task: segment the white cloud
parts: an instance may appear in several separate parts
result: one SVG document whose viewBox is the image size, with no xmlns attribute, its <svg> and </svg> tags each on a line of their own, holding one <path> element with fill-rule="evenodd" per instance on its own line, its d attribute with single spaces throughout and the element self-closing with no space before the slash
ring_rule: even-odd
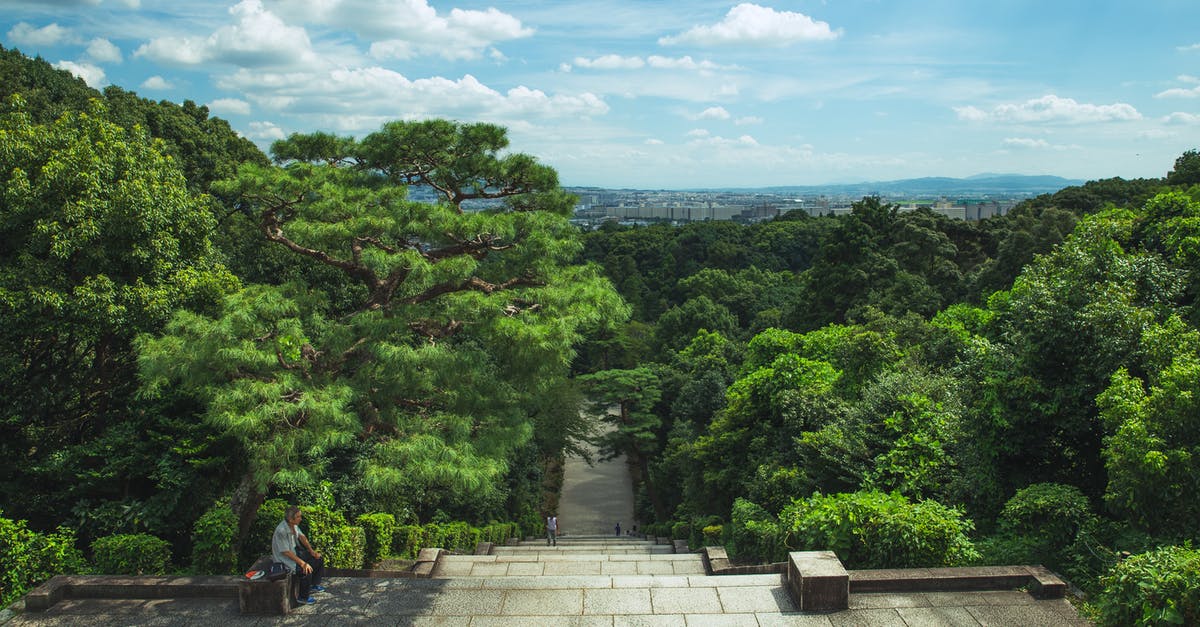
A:
<svg viewBox="0 0 1200 627">
<path fill-rule="evenodd" d="M 122 54 L 119 48 L 108 40 L 103 38 L 95 38 L 89 44 L 86 51 L 88 56 L 93 60 L 97 62 L 121 63 L 122 59 Z"/>
<path fill-rule="evenodd" d="M 1181 75 L 1176 78 L 1181 82 L 1196 84 L 1200 84 L 1200 77 L 1193 76 L 1189 75 Z"/>
<path fill-rule="evenodd" d="M 581 68 L 594 69 L 637 69 L 646 66 L 646 61 L 640 57 L 623 57 L 619 55 L 612 54 L 590 59 L 582 57 L 576 57 L 573 62 L 574 65 Z"/>
<path fill-rule="evenodd" d="M 725 109 L 719 106 L 714 106 L 706 109 L 697 114 L 690 116 L 690 119 L 698 120 L 703 119 L 708 119 L 727 120 L 731 118 L 731 114 Z"/>
<path fill-rule="evenodd" d="M 1007 147 L 1027 149 L 1045 149 L 1050 148 L 1050 144 L 1045 139 L 1021 138 L 1005 138 L 1002 143 Z"/>
<path fill-rule="evenodd" d="M 207 105 L 210 111 L 220 114 L 231 115 L 249 115 L 251 111 L 250 103 L 240 99 L 230 98 L 215 99 Z"/>
<path fill-rule="evenodd" d="M 323 115 L 346 130 L 373 130 L 381 120 L 396 118 L 401 111 L 406 118 L 441 116 L 463 119 L 494 119 L 517 120 L 557 117 L 588 117 L 608 113 L 608 105 L 594 94 L 552 95 L 520 85 L 502 93 L 479 82 L 474 76 L 466 75 L 457 80 L 439 77 L 411 80 L 394 71 L 379 66 L 309 73 L 301 72 L 282 73 L 253 71 L 244 68 L 217 80 L 218 88 L 245 93 L 255 103 L 264 109 L 286 113 Z M 359 116 L 365 126 L 348 126 L 347 116 Z"/>
<path fill-rule="evenodd" d="M 1200 43 L 1184 46 L 1178 46 L 1176 50 L 1183 51 L 1191 51 L 1200 50 Z"/>
<path fill-rule="evenodd" d="M 645 140 L 644 144 L 649 145 L 663 145 L 664 143 L 662 140 L 650 138 Z"/>
<path fill-rule="evenodd" d="M 1200 85 L 1192 88 L 1174 88 L 1165 90 L 1156 94 L 1155 93 L 1155 98 L 1171 98 L 1175 97 L 1182 98 L 1193 98 L 1200 97 Z"/>
<path fill-rule="evenodd" d="M 61 43 L 72 41 L 74 37 L 69 29 L 61 27 L 55 22 L 39 28 L 25 22 L 19 22 L 10 29 L 7 34 L 8 39 L 19 46 L 39 47 L 44 46 L 51 46 Z"/>
<path fill-rule="evenodd" d="M 66 70 L 83 79 L 90 87 L 98 89 L 107 85 L 106 75 L 103 69 L 93 64 L 85 62 L 64 61 L 53 64 L 56 68 Z"/>
<path fill-rule="evenodd" d="M 828 23 L 815 20 L 804 14 L 785 11 L 780 11 L 750 3 L 742 3 L 730 9 L 723 21 L 711 26 L 696 26 L 681 34 L 660 38 L 659 45 L 691 44 L 703 45 L 745 44 L 779 46 L 808 41 L 831 40 L 840 36 L 841 31 L 833 31 Z"/>
<path fill-rule="evenodd" d="M 264 140 L 273 140 L 284 139 L 286 136 L 282 129 L 272 122 L 254 121 L 249 124 L 250 130 L 247 136 L 251 139 Z"/>
<path fill-rule="evenodd" d="M 989 112 L 973 106 L 958 107 L 954 109 L 960 119 L 973 122 L 991 121 L 1005 123 L 1057 123 L 1074 124 L 1139 120 L 1143 116 L 1132 106 L 1125 103 L 1118 103 L 1107 105 L 1080 103 L 1070 98 L 1062 98 L 1055 95 L 1047 95 L 1021 104 L 1004 104 L 996 106 Z"/>
<path fill-rule="evenodd" d="M 645 58 L 638 56 L 623 56 L 612 54 L 594 58 L 576 57 L 573 61 L 574 66 L 582 68 L 607 70 L 622 69 L 640 69 L 646 67 L 657 69 L 694 71 L 705 72 L 726 69 L 732 69 L 733 66 L 723 66 L 707 60 L 697 61 L 690 56 L 686 56 L 674 58 L 657 55 L 651 55 Z M 572 68 L 572 64 L 562 64 L 559 70 L 568 71 Z"/>
<path fill-rule="evenodd" d="M 148 78 L 140 84 L 140 88 L 152 90 L 169 90 L 174 88 L 174 85 L 162 77 L 157 75 Z"/>
<path fill-rule="evenodd" d="M 725 147 L 756 147 L 760 145 L 751 135 L 742 135 L 737 138 L 727 138 L 719 136 L 698 137 L 688 143 L 690 145 L 699 145 Z"/>
<path fill-rule="evenodd" d="M 1200 124 L 1200 115 L 1184 112 L 1174 112 L 1164 118 L 1163 122 L 1167 124 L 1176 125 L 1196 125 Z"/>
<path fill-rule="evenodd" d="M 686 133 L 686 136 L 699 138 L 708 137 L 710 134 L 708 130 L 704 129 L 692 129 Z"/>
<path fill-rule="evenodd" d="M 370 52 L 373 57 L 406 59 L 421 56 L 441 56 L 448 59 L 473 59 L 481 57 L 484 51 L 500 42 L 531 36 L 534 30 L 523 25 L 519 19 L 496 9 L 476 10 L 451 9 L 447 15 L 441 15 L 424 0 L 326 0 L 319 2 L 308 0 L 284 0 L 278 4 L 286 8 L 286 14 L 303 16 L 314 23 L 348 29 L 371 41 Z"/>
<path fill-rule="evenodd" d="M 738 126 L 760 124 L 764 122 L 762 118 L 755 116 L 744 116 L 734 120 L 734 124 Z"/>
<path fill-rule="evenodd" d="M 228 10 L 237 23 L 221 27 L 204 39 L 188 37 L 165 37 L 153 39 L 135 52 L 135 56 L 145 56 L 157 62 L 184 65 L 196 65 L 213 61 L 227 63 L 241 67 L 310 67 L 319 61 L 313 50 L 305 28 L 285 24 L 277 15 L 263 8 L 261 0 L 243 0 Z"/>
</svg>

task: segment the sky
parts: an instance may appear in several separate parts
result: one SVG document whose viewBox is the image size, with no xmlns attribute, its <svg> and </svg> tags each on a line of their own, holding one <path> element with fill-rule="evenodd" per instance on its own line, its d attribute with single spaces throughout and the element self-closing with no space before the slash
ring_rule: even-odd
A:
<svg viewBox="0 0 1200 627">
<path fill-rule="evenodd" d="M 564 186 L 659 189 L 810 185 L 993 173 L 1047 174 L 1085 180 L 1165 176 L 1182 152 L 1200 147 L 1200 0 L 819 0 L 740 2 L 640 0 L 512 0 L 0 0 L 0 43 L 69 70 L 96 88 L 114 84 L 150 99 L 201 103 L 263 149 L 292 133 L 323 131 L 361 138 L 389 121 L 443 118 L 504 125 L 513 150 L 530 154 L 556 169 Z"/>
</svg>

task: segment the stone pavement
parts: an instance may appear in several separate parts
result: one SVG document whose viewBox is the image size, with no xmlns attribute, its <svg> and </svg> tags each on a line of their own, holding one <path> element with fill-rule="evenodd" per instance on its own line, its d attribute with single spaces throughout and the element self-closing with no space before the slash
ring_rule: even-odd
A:
<svg viewBox="0 0 1200 627">
<path fill-rule="evenodd" d="M 635 522 L 632 482 L 625 455 L 606 461 L 597 461 L 590 467 L 583 458 L 575 456 L 565 459 L 563 483 L 558 512 L 560 533 L 567 535 L 596 535 L 615 534 L 614 526 L 619 522 L 623 530 L 630 530 Z M 590 448 L 594 456 L 597 449 Z M 611 429 L 607 422 L 604 427 Z"/>
</svg>

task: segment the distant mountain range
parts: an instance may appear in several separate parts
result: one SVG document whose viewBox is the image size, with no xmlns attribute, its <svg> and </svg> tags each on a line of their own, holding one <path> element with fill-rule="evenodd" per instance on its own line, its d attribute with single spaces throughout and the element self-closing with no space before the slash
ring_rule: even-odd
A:
<svg viewBox="0 0 1200 627">
<path fill-rule="evenodd" d="M 964 178 L 932 177 L 886 181 L 806 186 L 776 186 L 753 189 L 711 189 L 702 191 L 759 192 L 786 195 L 833 195 L 862 196 L 869 195 L 944 196 L 967 195 L 1034 195 L 1055 192 L 1070 186 L 1082 185 L 1085 181 L 1046 175 L 995 174 L 987 173 Z"/>
</svg>

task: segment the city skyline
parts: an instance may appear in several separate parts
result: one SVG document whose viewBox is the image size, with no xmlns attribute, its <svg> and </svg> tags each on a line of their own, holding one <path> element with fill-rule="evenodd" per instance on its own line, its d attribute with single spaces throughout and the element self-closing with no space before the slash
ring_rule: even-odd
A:
<svg viewBox="0 0 1200 627">
<path fill-rule="evenodd" d="M 557 169 L 564 186 L 667 189 L 838 184 L 936 176 L 967 177 L 986 172 L 1060 176 L 1075 179 L 1162 177 L 1181 153 L 1200 146 L 1200 33 L 1200 4 L 1183 0 L 960 3 L 948 0 L 737 2 L 530 1 L 246 0 L 182 3 L 164 0 L 0 0 L 0 42 L 77 74 L 97 89 L 112 83 L 147 98 L 201 103 L 262 147 L 293 132 L 325 131 L 361 137 L 389 120 L 440 117 L 505 125 L 514 150 L 529 153 Z"/>
</svg>

